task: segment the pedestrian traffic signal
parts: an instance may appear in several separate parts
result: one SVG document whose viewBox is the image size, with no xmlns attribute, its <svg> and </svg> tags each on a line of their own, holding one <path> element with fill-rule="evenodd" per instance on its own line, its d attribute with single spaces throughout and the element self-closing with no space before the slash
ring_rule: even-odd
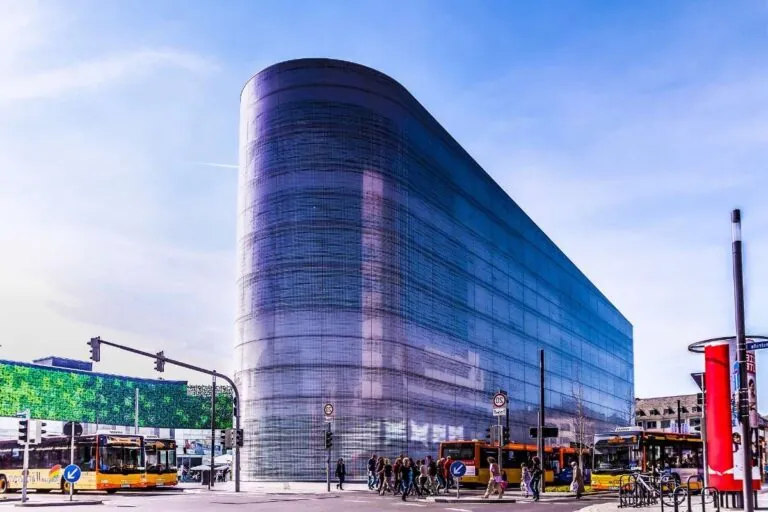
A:
<svg viewBox="0 0 768 512">
<path fill-rule="evenodd" d="M 488 443 L 491 443 L 493 438 L 492 429 L 494 427 L 490 427 L 486 429 L 486 433 L 485 437 Z"/>
<path fill-rule="evenodd" d="M 18 427 L 18 442 L 23 445 L 28 443 L 29 439 L 29 419 L 20 419 Z"/>
<path fill-rule="evenodd" d="M 155 362 L 155 370 L 158 372 L 164 372 L 165 359 L 164 358 L 164 351 L 159 351 L 161 352 L 157 352 L 157 358 Z"/>
<path fill-rule="evenodd" d="M 235 433 L 235 445 L 238 447 L 243 447 L 244 445 L 244 433 L 243 429 L 237 429 Z"/>
<path fill-rule="evenodd" d="M 333 444 L 333 433 L 330 431 L 325 431 L 325 449 L 329 449 L 332 448 Z"/>
<path fill-rule="evenodd" d="M 100 344 L 101 342 L 100 337 L 95 337 L 90 339 L 88 343 L 90 347 L 90 359 L 95 362 L 100 362 Z"/>
</svg>

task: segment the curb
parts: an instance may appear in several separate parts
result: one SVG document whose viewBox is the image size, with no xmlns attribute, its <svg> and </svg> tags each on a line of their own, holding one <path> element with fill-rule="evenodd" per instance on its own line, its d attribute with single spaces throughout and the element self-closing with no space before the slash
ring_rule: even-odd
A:
<svg viewBox="0 0 768 512">
<path fill-rule="evenodd" d="M 49 502 L 31 502 L 16 504 L 15 507 L 58 507 L 75 506 L 79 506 L 102 505 L 104 500 L 79 500 L 77 501 Z"/>
<path fill-rule="evenodd" d="M 490 498 L 486 499 L 480 498 L 457 498 L 435 497 L 427 497 L 425 501 L 429 502 L 438 503 L 468 503 L 472 504 L 487 503 L 515 503 L 518 501 L 515 499 L 506 499 Z"/>
</svg>

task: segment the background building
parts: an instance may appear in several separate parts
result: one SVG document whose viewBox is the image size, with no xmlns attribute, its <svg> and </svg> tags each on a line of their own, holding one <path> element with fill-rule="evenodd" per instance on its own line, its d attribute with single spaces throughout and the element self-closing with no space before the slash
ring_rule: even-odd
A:
<svg viewBox="0 0 768 512">
<path fill-rule="evenodd" d="M 664 397 L 659 397 L 640 399 L 635 399 L 635 418 L 636 426 L 649 430 L 655 430 L 667 432 L 694 433 L 700 433 L 703 411 L 703 406 L 697 402 L 697 394 L 689 394 Z"/>
<path fill-rule="evenodd" d="M 32 419 L 46 420 L 48 433 L 62 433 L 63 422 L 75 421 L 83 424 L 85 433 L 92 433 L 99 429 L 120 430 L 124 432 L 134 432 L 137 419 L 140 434 L 170 436 L 182 442 L 187 439 L 206 440 L 210 445 L 211 408 L 211 386 L 188 385 L 186 381 L 171 381 L 156 379 L 146 379 L 92 372 L 92 363 L 57 357 L 47 357 L 31 363 L 0 360 L 0 437 L 14 438 L 18 435 L 16 414 L 29 408 Z M 217 386 L 216 428 L 230 428 L 232 424 L 232 390 L 226 386 Z M 137 389 L 139 410 L 137 418 L 135 412 Z"/>
<path fill-rule="evenodd" d="M 239 304 L 236 347 L 238 385 L 242 395 L 245 436 L 243 467 L 245 479 L 324 478 L 322 404 L 330 401 L 335 407 L 333 458 L 343 456 L 353 477 L 361 477 L 369 454 L 435 454 L 440 440 L 483 438 L 491 420 L 491 395 L 500 388 L 509 391 L 513 440 L 526 440 L 528 427 L 535 424 L 538 399 L 538 349 L 546 349 L 548 422 L 562 427 L 564 439 L 573 438 L 573 417 L 580 401 L 589 430 L 627 425 L 633 409 L 633 327 L 441 126 L 401 85 L 380 72 L 356 64 L 324 59 L 305 59 L 276 64 L 255 75 L 245 86 L 241 99 L 239 213 Z"/>
</svg>

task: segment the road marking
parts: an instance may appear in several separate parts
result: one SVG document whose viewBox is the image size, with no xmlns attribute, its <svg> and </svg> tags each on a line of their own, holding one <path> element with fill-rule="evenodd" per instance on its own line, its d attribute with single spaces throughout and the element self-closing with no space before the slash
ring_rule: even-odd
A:
<svg viewBox="0 0 768 512">
<path fill-rule="evenodd" d="M 449 510 L 457 512 L 472 512 L 472 511 L 468 509 L 458 508 L 447 508 L 444 510 Z"/>
<path fill-rule="evenodd" d="M 349 499 L 345 499 L 343 500 L 348 502 L 363 503 L 368 503 L 371 501 L 369 500 L 363 500 Z"/>
</svg>

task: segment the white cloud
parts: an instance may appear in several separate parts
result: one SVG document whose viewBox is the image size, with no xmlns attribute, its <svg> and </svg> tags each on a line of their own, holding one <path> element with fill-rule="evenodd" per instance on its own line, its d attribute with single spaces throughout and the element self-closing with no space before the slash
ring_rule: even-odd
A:
<svg viewBox="0 0 768 512">
<path fill-rule="evenodd" d="M 140 79 L 158 68 L 177 68 L 183 70 L 197 72 L 210 70 L 214 68 L 212 63 L 194 54 L 172 50 L 140 50 L 132 53 L 104 57 L 77 63 L 64 67 L 15 76 L 7 76 L 0 84 L 0 100 L 23 100 L 54 97 L 83 89 L 95 88 L 120 81 Z"/>
</svg>

